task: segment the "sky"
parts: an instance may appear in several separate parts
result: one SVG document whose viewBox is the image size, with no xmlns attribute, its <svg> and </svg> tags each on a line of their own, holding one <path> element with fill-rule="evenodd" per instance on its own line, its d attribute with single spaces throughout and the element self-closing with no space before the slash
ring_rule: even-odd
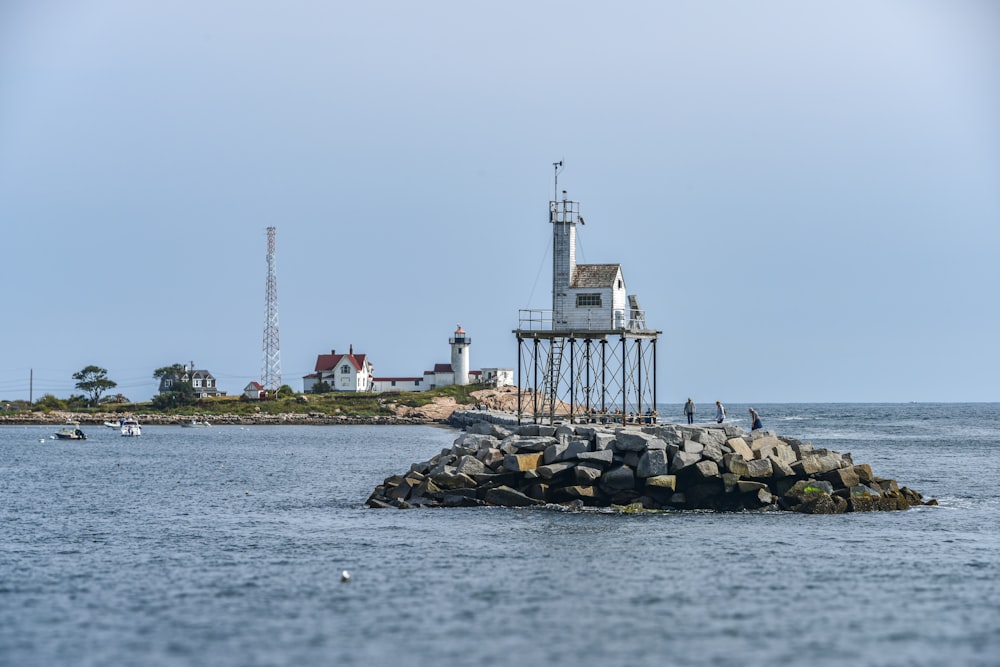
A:
<svg viewBox="0 0 1000 667">
<path fill-rule="evenodd" d="M 578 232 L 578 261 L 621 264 L 626 284 L 658 331 L 658 399 L 662 402 L 879 402 L 1000 400 L 1000 261 L 1000 4 L 989 0 L 760 0 L 522 1 L 250 1 L 4 0 L 0 4 L 0 275 L 2 287 L 0 401 L 39 396 L 77 394 L 72 374 L 91 364 L 105 368 L 127 398 L 146 401 L 156 392 L 154 369 L 190 361 L 216 375 L 221 389 L 235 395 L 263 372 L 267 227 L 275 226 L 282 381 L 298 390 L 321 352 L 367 353 L 377 376 L 416 376 L 451 357 L 447 339 L 460 323 L 472 339 L 470 367 L 516 367 L 518 310 L 551 307 L 551 227 L 546 219 L 556 160 L 565 163 L 558 182 L 588 221 Z"/>
</svg>

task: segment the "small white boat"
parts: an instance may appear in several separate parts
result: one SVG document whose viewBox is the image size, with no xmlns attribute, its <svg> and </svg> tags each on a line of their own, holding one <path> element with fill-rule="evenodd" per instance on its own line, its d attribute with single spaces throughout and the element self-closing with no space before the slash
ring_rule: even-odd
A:
<svg viewBox="0 0 1000 667">
<path fill-rule="evenodd" d="M 110 422 L 106 421 L 102 423 L 104 426 L 109 428 L 116 429 L 120 428 L 121 424 L 117 422 Z"/>
<path fill-rule="evenodd" d="M 87 440 L 86 436 L 79 427 L 79 423 L 68 420 L 65 426 L 54 434 L 54 439 L 65 440 Z"/>
<path fill-rule="evenodd" d="M 207 421 L 200 421 L 193 419 L 189 422 L 182 422 L 181 425 L 182 427 L 191 428 L 198 428 L 209 427 L 210 423 Z"/>
<path fill-rule="evenodd" d="M 131 437 L 136 437 L 141 436 L 141 427 L 135 418 L 126 418 L 121 420 L 120 421 L 120 430 L 122 436 Z"/>
</svg>

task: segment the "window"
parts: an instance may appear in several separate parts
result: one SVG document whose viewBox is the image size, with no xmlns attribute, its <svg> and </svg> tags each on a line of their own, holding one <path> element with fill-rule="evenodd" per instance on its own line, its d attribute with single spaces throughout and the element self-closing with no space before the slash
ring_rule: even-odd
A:
<svg viewBox="0 0 1000 667">
<path fill-rule="evenodd" d="M 346 364 L 341 367 L 341 373 L 344 374 L 348 374 L 350 373 L 350 369 L 348 365 Z"/>
<path fill-rule="evenodd" d="M 577 307 L 601 307 L 602 305 L 601 294 L 597 293 L 585 293 L 583 294 L 577 294 Z"/>
<path fill-rule="evenodd" d="M 394 387 L 396 386 L 396 381 L 392 380 L 394 381 L 391 381 L 391 386 Z"/>
</svg>

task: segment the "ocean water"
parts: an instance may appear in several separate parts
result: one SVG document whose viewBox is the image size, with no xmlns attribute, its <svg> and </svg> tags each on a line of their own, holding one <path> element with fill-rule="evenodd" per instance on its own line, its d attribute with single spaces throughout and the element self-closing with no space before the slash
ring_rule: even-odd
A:
<svg viewBox="0 0 1000 667">
<path fill-rule="evenodd" d="M 766 428 L 853 455 L 855 461 L 941 502 L 903 512 L 814 516 L 780 513 L 675 513 L 642 516 L 532 509 L 367 510 L 362 504 L 376 484 L 449 446 L 458 433 L 438 427 L 146 427 L 140 439 L 123 438 L 109 428 L 87 427 L 87 442 L 53 442 L 50 427 L 0 427 L 0 665 L 36 665 L 486 665 L 1000 665 L 1000 404 L 820 405 L 757 405 Z M 661 417 L 682 419 L 681 406 L 660 406 Z M 732 419 L 742 420 L 748 406 L 728 406 Z"/>
</svg>

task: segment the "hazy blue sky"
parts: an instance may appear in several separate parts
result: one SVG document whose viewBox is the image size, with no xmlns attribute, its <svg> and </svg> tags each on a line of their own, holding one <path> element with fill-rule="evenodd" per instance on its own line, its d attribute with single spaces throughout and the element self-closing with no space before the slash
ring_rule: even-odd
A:
<svg viewBox="0 0 1000 667">
<path fill-rule="evenodd" d="M 551 306 L 551 264 L 547 201 L 552 197 L 552 161 L 565 160 L 560 186 L 581 203 L 580 262 L 622 262 L 626 282 L 662 335 L 658 360 L 660 401 L 1000 401 L 1000 263 L 1000 4 L 991 0 L 527 2 L 442 2 L 3 0 L 0 4 L 0 209 L 3 303 L 0 399 L 27 398 L 29 369 L 34 369 L 34 393 L 75 394 L 71 373 L 96 363 L 135 401 L 155 393 L 154 368 L 194 360 L 233 394 L 262 372 L 267 226 L 275 225 L 283 380 L 298 390 L 320 352 L 355 350 L 370 355 L 379 376 L 417 375 L 450 357 L 447 340 L 458 322 L 472 335 L 472 366 L 515 366 L 517 309 Z"/>
</svg>

